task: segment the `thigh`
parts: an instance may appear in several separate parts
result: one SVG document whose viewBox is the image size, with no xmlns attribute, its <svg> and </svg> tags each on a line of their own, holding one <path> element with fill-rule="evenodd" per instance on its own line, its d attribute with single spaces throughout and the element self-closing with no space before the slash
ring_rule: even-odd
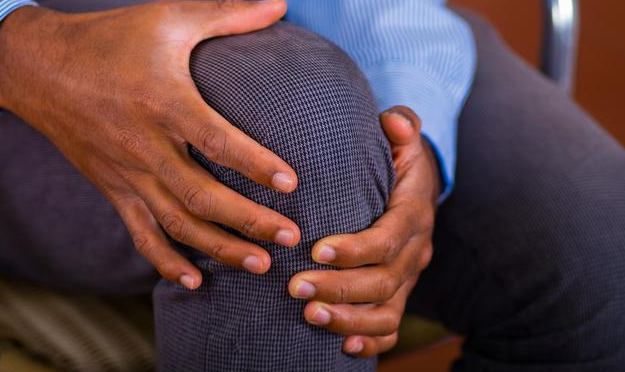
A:
<svg viewBox="0 0 625 372">
<path fill-rule="evenodd" d="M 440 209 L 435 236 L 435 252 L 431 267 L 424 272 L 410 302 L 410 308 L 441 320 L 454 331 L 467 335 L 464 359 L 458 366 L 471 370 L 544 370 L 548 364 L 551 371 L 570 370 L 614 370 L 625 361 L 623 346 L 625 296 L 625 150 L 562 92 L 512 54 L 485 23 L 469 16 L 477 41 L 479 61 L 474 88 L 459 123 L 457 182 L 455 192 Z"/>
<path fill-rule="evenodd" d="M 0 112 L 0 272 L 4 275 L 14 276 L 56 287 L 72 289 L 76 288 L 118 293 L 137 292 L 149 292 L 157 280 L 154 270 L 136 252 L 125 228 L 114 209 L 96 189 L 80 175 L 53 145 L 26 123 L 8 112 Z M 40 5 L 63 11 L 89 11 L 134 4 L 140 1 L 117 0 L 113 1 L 80 0 L 44 1 Z"/>
</svg>

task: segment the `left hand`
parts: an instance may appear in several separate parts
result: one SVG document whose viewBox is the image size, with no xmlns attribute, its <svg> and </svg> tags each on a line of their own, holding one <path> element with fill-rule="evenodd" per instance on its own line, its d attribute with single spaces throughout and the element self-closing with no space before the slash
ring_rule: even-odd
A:
<svg viewBox="0 0 625 372">
<path fill-rule="evenodd" d="M 290 296 L 312 300 L 304 310 L 306 320 L 310 323 L 347 336 L 343 345 L 344 352 L 361 357 L 369 357 L 388 350 L 396 344 L 397 332 L 403 314 L 406 301 L 421 271 L 428 265 L 432 255 L 432 233 L 437 203 L 440 192 L 440 180 L 437 162 L 428 144 L 420 135 L 420 121 L 413 111 L 405 107 L 397 106 L 380 115 L 381 124 L 391 145 L 397 181 L 385 213 L 368 229 L 358 233 L 331 236 L 318 241 L 311 250 L 314 261 L 348 269 L 339 271 L 333 270 L 307 271 L 296 274 L 289 283 Z"/>
</svg>

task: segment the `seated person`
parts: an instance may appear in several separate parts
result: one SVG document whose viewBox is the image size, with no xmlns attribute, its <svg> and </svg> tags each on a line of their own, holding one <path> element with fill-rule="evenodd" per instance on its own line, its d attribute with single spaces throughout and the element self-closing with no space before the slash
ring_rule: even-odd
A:
<svg viewBox="0 0 625 372">
<path fill-rule="evenodd" d="M 472 92 L 459 122 L 455 191 L 439 206 L 433 231 L 436 198 L 448 196 L 454 179 L 455 123 L 472 78 L 474 46 L 465 24 L 435 0 L 293 2 L 286 19 L 327 36 L 351 54 L 368 79 L 377 97 L 377 110 L 363 76 L 343 52 L 313 34 L 283 23 L 254 34 L 212 40 L 197 47 L 188 67 L 192 49 L 203 39 L 254 31 L 275 23 L 285 11 L 282 2 L 247 3 L 185 2 L 156 3 L 103 12 L 107 8 L 141 1 L 47 1 L 42 4 L 61 11 L 86 12 L 73 15 L 28 7 L 14 12 L 0 26 L 0 105 L 13 112 L 0 115 L 0 272 L 55 287 L 138 294 L 155 288 L 155 272 L 132 249 L 133 243 L 166 279 L 154 289 L 160 369 L 164 371 L 245 370 L 373 370 L 375 354 L 392 347 L 403 308 L 437 319 L 466 338 L 463 357 L 454 367 L 456 371 L 571 371 L 618 371 L 625 362 L 624 290 L 625 152 L 561 92 L 515 58 L 482 22 L 468 16 L 477 42 L 478 67 Z M 379 110 L 387 142 L 374 119 Z M 107 196 L 109 204 L 83 176 Z"/>
</svg>

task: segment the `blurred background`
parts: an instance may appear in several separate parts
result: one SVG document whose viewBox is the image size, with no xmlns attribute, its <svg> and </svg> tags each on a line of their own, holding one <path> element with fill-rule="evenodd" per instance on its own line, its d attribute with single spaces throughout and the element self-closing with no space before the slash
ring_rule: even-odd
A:
<svg viewBox="0 0 625 372">
<path fill-rule="evenodd" d="M 622 114 L 625 103 L 625 0 L 579 0 L 581 11 L 581 27 L 575 98 L 594 117 L 625 144 L 625 121 Z M 541 43 L 542 17 L 541 0 L 448 0 L 452 6 L 461 6 L 479 13 L 492 22 L 502 35 L 505 41 L 528 62 L 537 67 Z"/>
<path fill-rule="evenodd" d="M 579 0 L 581 19 L 579 50 L 574 98 L 583 107 L 601 124 L 619 140 L 625 144 L 625 122 L 623 118 L 625 106 L 625 0 Z M 498 30 L 506 42 L 525 60 L 534 66 L 538 66 L 541 47 L 543 17 L 541 0 L 448 0 L 450 5 L 469 9 L 480 14 L 491 22 Z M 383 359 L 380 364 L 379 372 L 419 371 L 428 372 L 439 372 L 448 371 L 451 364 L 460 353 L 461 339 L 448 336 L 423 349 L 411 351 L 401 350 Z"/>
</svg>

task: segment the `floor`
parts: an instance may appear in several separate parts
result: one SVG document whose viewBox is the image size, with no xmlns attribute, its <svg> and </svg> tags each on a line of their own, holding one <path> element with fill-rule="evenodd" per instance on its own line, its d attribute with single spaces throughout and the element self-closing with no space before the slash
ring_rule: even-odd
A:
<svg viewBox="0 0 625 372">
<path fill-rule="evenodd" d="M 577 81 L 574 98 L 600 123 L 618 139 L 625 144 L 625 123 L 623 109 L 625 102 L 625 0 L 579 0 L 581 12 L 581 27 Z M 536 66 L 539 59 L 542 14 L 539 0 L 449 0 L 450 5 L 466 7 L 481 13 L 497 27 L 505 39 L 524 59 Z M 457 338 L 452 338 L 426 349 L 394 357 L 380 362 L 379 372 L 419 371 L 428 372 L 441 372 L 448 371 L 452 361 L 459 356 L 461 341 Z"/>
</svg>

